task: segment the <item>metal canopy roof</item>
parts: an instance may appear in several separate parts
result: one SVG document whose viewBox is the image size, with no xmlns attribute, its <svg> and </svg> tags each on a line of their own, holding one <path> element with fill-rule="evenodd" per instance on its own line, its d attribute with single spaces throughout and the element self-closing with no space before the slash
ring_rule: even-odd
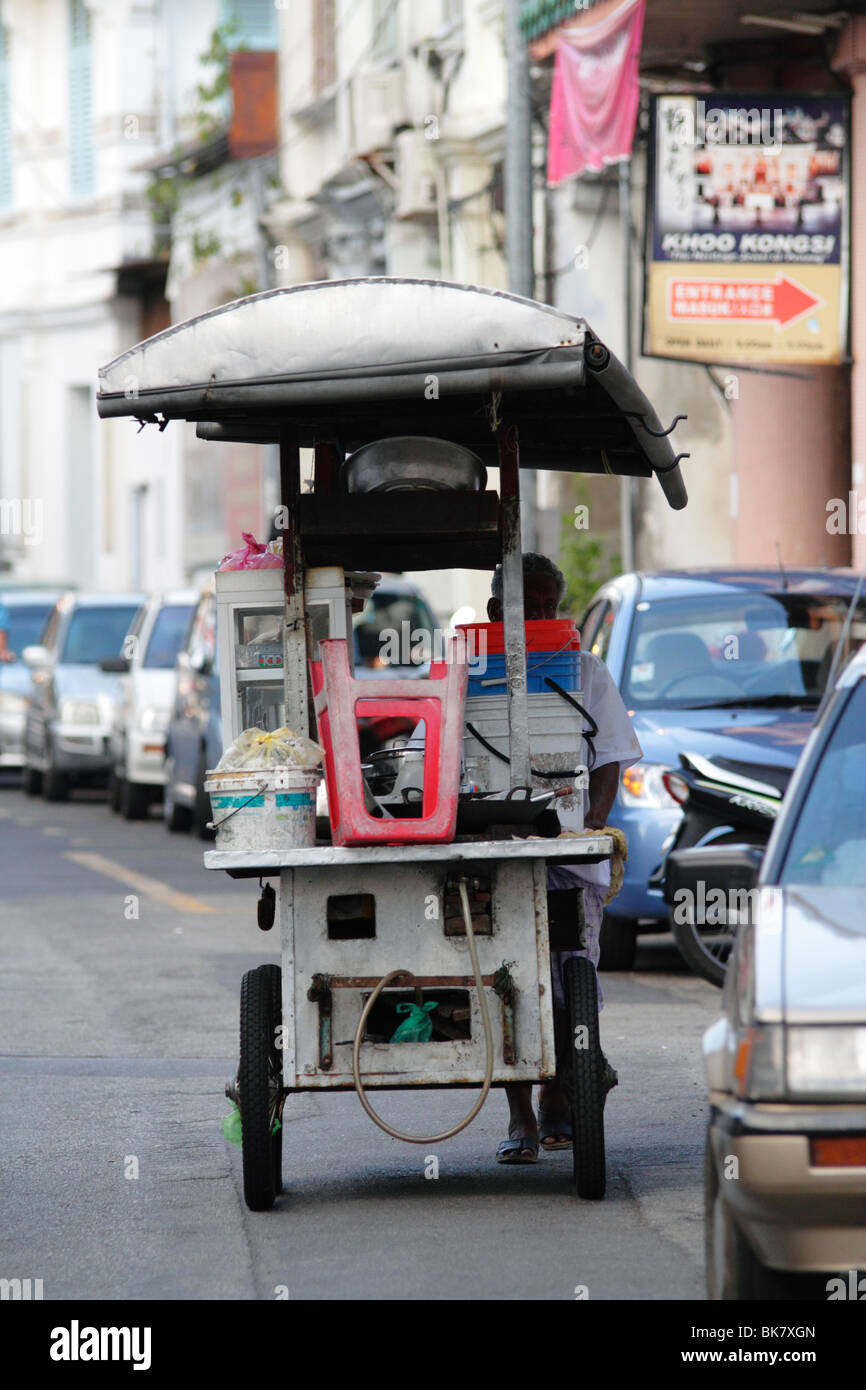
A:
<svg viewBox="0 0 866 1390">
<path fill-rule="evenodd" d="M 650 477 L 655 472 L 672 507 L 686 506 L 686 492 L 668 436 L 638 384 L 584 322 L 553 308 L 500 291 L 421 280 L 372 278 L 314 283 L 275 290 L 233 302 L 166 330 L 129 350 L 101 370 L 97 406 L 102 418 L 125 416 L 161 423 L 174 419 L 197 421 L 201 438 L 266 443 L 287 432 L 304 445 L 333 439 L 347 452 L 379 437 L 404 434 L 430 434 L 464 444 L 495 465 L 499 421 L 519 426 L 521 467 Z"/>
</svg>

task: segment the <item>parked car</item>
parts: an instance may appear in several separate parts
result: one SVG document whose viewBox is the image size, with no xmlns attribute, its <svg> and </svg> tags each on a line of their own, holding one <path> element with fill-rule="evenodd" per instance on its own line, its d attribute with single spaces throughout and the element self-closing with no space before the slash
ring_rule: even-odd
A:
<svg viewBox="0 0 866 1390">
<path fill-rule="evenodd" d="M 152 802 L 161 797 L 165 784 L 165 740 L 175 698 L 177 656 L 186 639 L 198 597 L 195 590 L 153 594 L 141 610 L 131 632 L 136 638 L 129 657 L 110 658 L 101 663 L 102 669 L 120 673 L 121 695 L 111 736 L 113 765 L 110 781 L 110 805 L 129 820 L 145 817 Z"/>
<path fill-rule="evenodd" d="M 0 593 L 0 602 L 8 610 L 9 624 L 7 639 L 8 649 L 16 658 L 12 661 L 0 663 L 0 768 L 21 769 L 24 761 L 24 733 L 29 691 L 31 687 L 31 672 L 22 658 L 23 649 L 39 642 L 49 616 L 60 594 L 55 591 L 19 589 Z"/>
<path fill-rule="evenodd" d="M 706 1235 L 708 1291 L 713 1299 L 858 1296 L 844 1291 L 849 1272 L 866 1268 L 866 789 L 866 649 L 861 649 L 847 665 L 807 742 L 758 870 L 752 865 L 752 909 L 740 923 L 722 996 L 722 1015 L 704 1035 L 703 1048 L 711 1109 L 706 1146 Z M 761 851 L 728 849 L 686 851 L 701 881 L 726 883 Z"/>
<path fill-rule="evenodd" d="M 106 781 L 111 767 L 110 733 L 120 692 L 119 675 L 99 669 L 104 658 L 121 656 L 123 643 L 145 599 L 141 594 L 68 593 L 59 599 L 49 617 L 40 644 L 26 647 L 21 655 L 33 673 L 25 724 L 23 787 L 27 795 L 37 795 L 40 789 L 47 800 L 63 800 L 78 782 Z"/>
<path fill-rule="evenodd" d="M 171 832 L 193 829 L 204 839 L 209 835 L 210 805 L 204 786 L 206 771 L 215 767 L 223 752 L 217 660 L 216 598 L 212 581 L 200 596 L 188 628 L 187 637 L 176 658 L 176 680 L 174 705 L 169 719 L 165 742 L 165 771 L 164 816 L 166 827 Z"/>
<path fill-rule="evenodd" d="M 215 766 L 223 752 L 216 638 L 216 601 L 212 584 L 202 594 L 189 630 L 186 646 L 178 654 L 176 698 L 166 738 L 166 781 L 164 803 L 165 824 L 171 832 L 193 828 L 203 839 L 209 837 L 210 803 L 204 788 L 205 772 Z M 429 661 L 424 659 L 423 642 L 415 636 L 415 653 L 399 651 L 410 659 L 404 664 L 383 664 L 382 653 L 390 654 L 382 635 L 395 632 L 399 641 L 405 633 L 426 633 L 431 641 L 437 624 L 426 598 L 415 586 L 397 577 L 387 575 L 353 618 L 355 673 L 358 678 L 424 676 L 429 669 Z M 386 729 L 383 721 L 367 720 L 359 732 L 365 754 L 401 732 L 400 721 L 392 721 Z"/>
<path fill-rule="evenodd" d="M 668 910 L 663 898 L 661 871 L 681 820 L 682 808 L 665 783 L 665 774 L 679 767 L 679 753 L 696 754 L 729 773 L 784 791 L 807 737 L 827 678 L 835 645 L 859 579 L 852 571 L 807 569 L 782 571 L 758 567 L 749 569 L 702 569 L 625 574 L 603 586 L 593 598 L 581 622 L 582 646 L 604 659 L 624 698 L 643 750 L 643 759 L 624 773 L 610 821 L 625 831 L 630 849 L 623 887 L 606 914 L 602 940 L 602 968 L 629 969 L 633 965 L 637 933 L 668 930 Z M 856 624 L 866 624 L 866 597 L 857 604 Z"/>
</svg>

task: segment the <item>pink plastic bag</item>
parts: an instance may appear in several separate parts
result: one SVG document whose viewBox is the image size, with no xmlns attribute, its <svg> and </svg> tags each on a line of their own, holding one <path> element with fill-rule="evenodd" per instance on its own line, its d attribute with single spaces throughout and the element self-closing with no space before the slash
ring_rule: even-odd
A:
<svg viewBox="0 0 866 1390">
<path fill-rule="evenodd" d="M 283 560 L 267 545 L 257 542 L 251 533 L 241 533 L 246 545 L 229 553 L 218 567 L 220 571 L 254 570 L 283 568 Z"/>
</svg>

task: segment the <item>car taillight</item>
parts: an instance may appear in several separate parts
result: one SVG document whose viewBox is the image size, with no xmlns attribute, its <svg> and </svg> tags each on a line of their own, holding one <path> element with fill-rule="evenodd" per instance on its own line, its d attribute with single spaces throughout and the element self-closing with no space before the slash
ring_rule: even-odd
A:
<svg viewBox="0 0 866 1390">
<path fill-rule="evenodd" d="M 689 795 L 689 787 L 687 781 L 677 772 L 666 772 L 661 776 L 664 786 L 673 799 L 683 806 L 687 800 Z"/>
</svg>

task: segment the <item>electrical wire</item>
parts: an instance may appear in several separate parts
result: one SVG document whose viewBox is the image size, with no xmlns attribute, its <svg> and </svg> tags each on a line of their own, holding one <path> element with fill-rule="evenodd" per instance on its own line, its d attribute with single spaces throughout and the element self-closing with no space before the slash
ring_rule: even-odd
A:
<svg viewBox="0 0 866 1390">
<path fill-rule="evenodd" d="M 468 897 L 466 877 L 462 875 L 458 882 L 461 904 L 484 1030 L 486 1053 L 485 1075 L 480 1095 L 467 1116 L 458 1124 L 439 1134 L 428 1136 L 416 1136 L 403 1133 L 390 1126 L 376 1113 L 367 1099 L 360 1075 L 360 1048 L 368 1017 L 381 992 L 398 977 L 415 978 L 410 971 L 396 970 L 386 975 L 374 989 L 361 1015 L 354 1039 L 352 1063 L 354 1085 L 364 1110 L 377 1126 L 390 1136 L 405 1142 L 430 1145 L 449 1139 L 467 1127 L 480 1111 L 489 1092 L 492 1081 L 494 1053 L 493 1039 L 483 980 L 479 964 Z"/>
</svg>

